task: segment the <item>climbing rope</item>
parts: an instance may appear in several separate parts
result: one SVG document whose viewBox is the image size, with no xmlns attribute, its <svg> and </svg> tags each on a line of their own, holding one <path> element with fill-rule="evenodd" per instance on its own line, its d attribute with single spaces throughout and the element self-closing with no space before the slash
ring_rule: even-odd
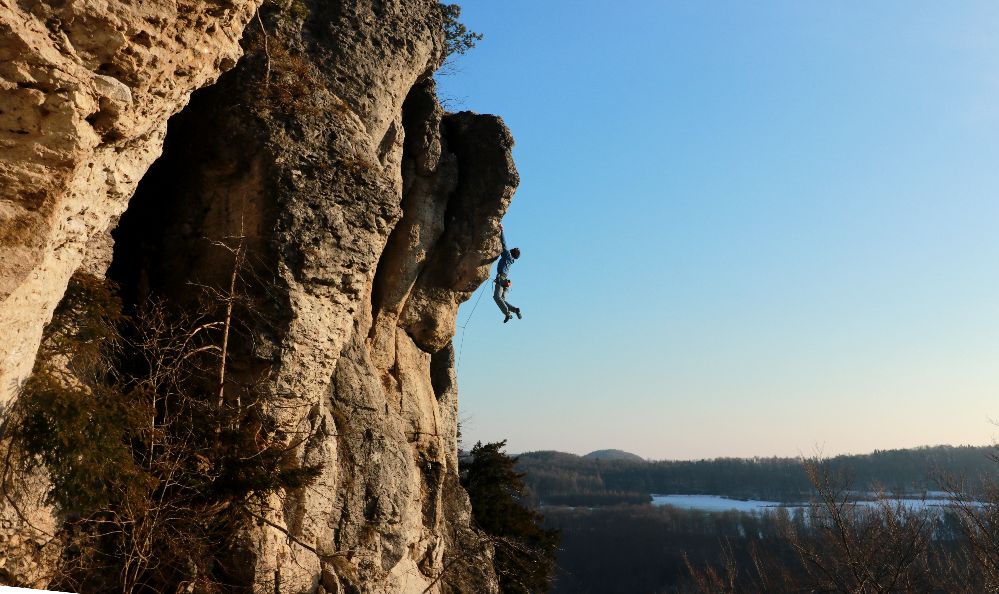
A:
<svg viewBox="0 0 999 594">
<path fill-rule="evenodd" d="M 466 318 L 465 322 L 460 327 L 462 331 L 458 357 L 456 361 L 456 369 L 460 367 L 461 356 L 463 351 L 463 346 L 465 334 L 465 330 L 471 319 L 485 290 L 489 283 L 485 281 L 479 290 L 479 294 L 474 303 L 471 311 Z"/>
</svg>

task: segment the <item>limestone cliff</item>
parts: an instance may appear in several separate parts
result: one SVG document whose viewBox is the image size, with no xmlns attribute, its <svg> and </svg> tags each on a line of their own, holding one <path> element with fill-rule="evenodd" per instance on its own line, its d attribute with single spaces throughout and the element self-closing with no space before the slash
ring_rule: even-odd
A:
<svg viewBox="0 0 999 594">
<path fill-rule="evenodd" d="M 298 465 L 322 464 L 322 476 L 310 488 L 277 496 L 268 517 L 245 540 L 246 587 L 281 592 L 400 592 L 496 590 L 487 550 L 470 525 L 468 502 L 457 481 L 457 392 L 452 339 L 458 306 L 488 277 L 490 262 L 499 251 L 497 230 L 519 180 L 511 156 L 512 138 L 499 117 L 442 112 L 431 76 L 444 57 L 442 17 L 436 0 L 293 1 L 285 5 L 266 4 L 253 20 L 253 3 L 173 5 L 175 19 L 154 2 L 134 8 L 70 2 L 57 9 L 42 4 L 32 12 L 0 2 L 0 48 L 25 66 L 0 66 L 11 95 L 1 103 L 0 176 L 10 195 L 4 195 L 0 237 L 3 323 L 4 380 L 9 386 L 29 370 L 38 338 L 71 273 L 83 265 L 111 276 L 134 303 L 152 294 L 185 304 L 193 284 L 220 286 L 232 272 L 232 242 L 245 248 L 253 315 L 231 349 L 231 381 L 255 381 L 270 397 L 267 413 L 281 434 L 308 436 L 294 445 Z M 130 31 L 98 45 L 113 56 L 89 58 L 71 32 L 92 41 L 96 32 Z M 237 32 L 248 23 L 241 40 L 245 55 L 213 85 L 196 92 L 164 131 L 166 117 L 183 107 L 189 92 L 233 65 Z M 75 87 L 59 78 L 73 62 Z M 107 233 L 127 204 L 109 247 Z M 122 25 L 133 15 L 145 28 Z M 336 552 L 336 563 L 316 551 Z"/>
<path fill-rule="evenodd" d="M 83 265 L 99 271 L 110 262 L 110 242 L 106 232 L 125 208 L 143 174 L 160 153 L 168 119 L 185 105 L 191 92 L 215 80 L 219 73 L 232 67 L 241 53 L 238 40 L 257 7 L 257 0 L 110 2 L 71 1 L 25 2 L 2 0 L 0 4 L 0 251 L 0 329 L 0 406 L 9 399 L 30 369 L 42 332 L 72 273 Z"/>
</svg>

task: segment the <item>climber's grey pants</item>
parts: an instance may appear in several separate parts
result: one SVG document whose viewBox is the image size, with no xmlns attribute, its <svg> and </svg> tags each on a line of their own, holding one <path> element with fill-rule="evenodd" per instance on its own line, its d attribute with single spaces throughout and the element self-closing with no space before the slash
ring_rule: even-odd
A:
<svg viewBox="0 0 999 594">
<path fill-rule="evenodd" d="M 510 315 L 510 311 L 517 309 L 516 307 L 506 301 L 506 297 L 510 287 L 504 287 L 498 282 L 494 282 L 494 300 L 505 315 Z"/>
</svg>

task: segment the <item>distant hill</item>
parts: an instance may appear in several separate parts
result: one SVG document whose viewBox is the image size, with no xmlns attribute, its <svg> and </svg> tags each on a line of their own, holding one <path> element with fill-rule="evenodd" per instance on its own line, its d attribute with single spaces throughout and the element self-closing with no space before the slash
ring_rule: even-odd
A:
<svg viewBox="0 0 999 594">
<path fill-rule="evenodd" d="M 644 462 L 645 459 L 635 454 L 615 449 L 596 450 L 581 457 L 584 459 L 591 460 L 622 460 L 638 462 Z"/>
</svg>

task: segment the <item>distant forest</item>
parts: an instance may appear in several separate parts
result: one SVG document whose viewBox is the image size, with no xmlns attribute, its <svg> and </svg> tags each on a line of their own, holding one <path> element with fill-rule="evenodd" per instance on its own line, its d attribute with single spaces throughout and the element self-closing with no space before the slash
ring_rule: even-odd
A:
<svg viewBox="0 0 999 594">
<path fill-rule="evenodd" d="M 521 454 L 518 459 L 518 471 L 525 473 L 529 502 L 543 506 L 594 506 L 648 502 L 651 494 L 711 494 L 736 498 L 790 502 L 807 500 L 813 492 L 801 458 L 722 458 L 694 461 L 665 461 L 595 460 L 561 452 L 543 451 Z M 864 455 L 839 456 L 825 460 L 828 469 L 843 483 L 858 491 L 882 490 L 898 494 L 918 493 L 939 489 L 942 476 L 964 481 L 965 491 L 973 493 L 981 488 L 983 477 L 995 472 L 996 466 L 990 457 L 996 453 L 995 447 L 935 446 L 907 449 L 878 451 Z"/>
<path fill-rule="evenodd" d="M 784 458 L 725 459 L 682 461 L 595 460 L 558 452 L 536 452 L 519 455 L 518 469 L 529 489 L 524 493 L 541 506 L 547 528 L 558 530 L 561 538 L 553 594 L 707 594 L 747 592 L 915 592 L 931 594 L 978 594 L 999 585 L 999 492 L 995 448 L 938 446 L 832 458 L 821 461 Z M 706 511 L 649 505 L 651 493 L 721 495 L 735 498 L 810 503 L 809 507 L 785 508 L 756 513 Z M 953 504 L 946 508 L 910 509 L 887 498 L 870 507 L 854 507 L 850 502 L 878 491 L 916 496 L 946 490 Z"/>
</svg>

